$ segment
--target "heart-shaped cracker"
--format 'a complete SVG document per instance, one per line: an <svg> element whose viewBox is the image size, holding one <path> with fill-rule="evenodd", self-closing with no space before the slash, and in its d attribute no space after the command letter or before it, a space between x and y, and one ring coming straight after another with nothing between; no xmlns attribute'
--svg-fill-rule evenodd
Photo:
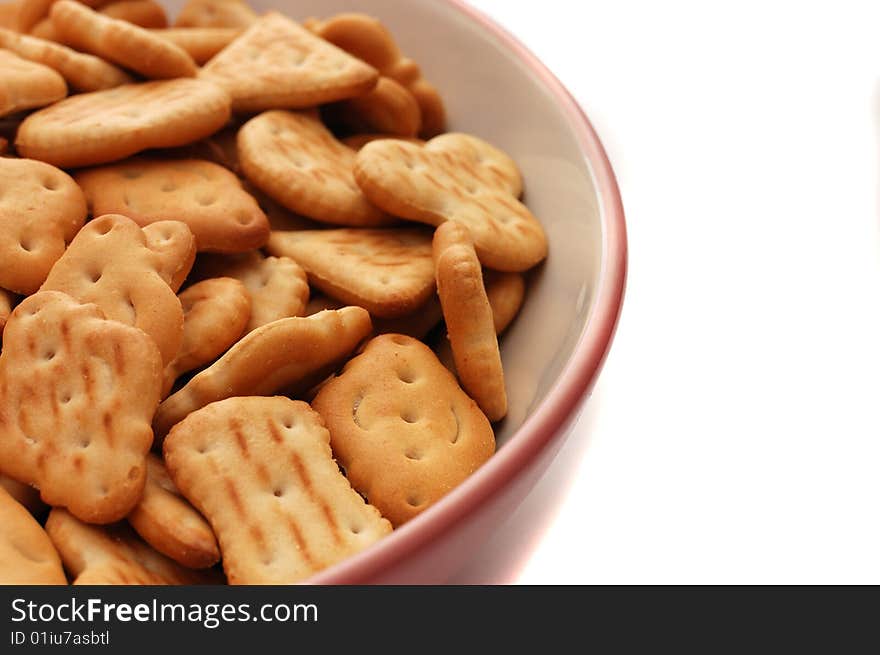
<svg viewBox="0 0 880 655"><path fill-rule="evenodd" d="M209 571L194 571L183 567L159 553L139 539L129 526L124 523L107 526L97 526L84 523L63 509L54 508L46 523L46 531L51 539L75 585L180 585L213 584L220 582L220 577Z"/></svg>
<svg viewBox="0 0 880 655"><path fill-rule="evenodd" d="M66 585L67 583L59 556L47 534L25 507L20 504L2 488L0 488L0 585Z"/></svg>
<svg viewBox="0 0 880 655"><path fill-rule="evenodd" d="M142 499L126 519L143 539L159 552L188 568L199 569L210 567L219 562L220 554L216 539L210 526L204 518L179 492L171 479L161 458L151 453L147 459L147 480Z"/></svg>
<svg viewBox="0 0 880 655"><path fill-rule="evenodd" d="M245 287L240 281L227 277L220 277L202 281L190 286L179 295L184 314L183 339L179 350L174 360L166 366L164 375L163 398L170 392L176 379L182 374L212 362L236 342L246 330L251 312L251 299Z"/></svg>
<svg viewBox="0 0 880 655"><path fill-rule="evenodd" d="M154 34L175 44L185 50L197 64L202 65L207 62L239 36L241 30L236 28L216 27L176 27L178 28L157 29L151 30Z"/></svg>
<svg viewBox="0 0 880 655"><path fill-rule="evenodd" d="M91 221L77 234L64 254L54 265L41 289L64 292L83 302L94 302L108 318L139 328L152 338L158 347L165 363L172 361L180 347L183 331L183 310L175 292L192 266L195 254L194 238L186 225L177 221L163 221L141 228L125 216L105 215Z"/></svg>
<svg viewBox="0 0 880 655"><path fill-rule="evenodd" d="M414 311L428 299L435 287L431 250L431 234L422 229L336 229L327 230L275 231L270 238L266 248L271 254L288 256L297 261L307 273L310 283L332 297L354 305L362 306L375 316L389 318L402 316Z"/></svg>
<svg viewBox="0 0 880 655"><path fill-rule="evenodd" d="M140 330L106 318L94 304L81 304L63 293L44 291L27 298L15 309L6 327L0 363L0 472L40 488L42 500L51 505L68 507L73 514L89 522L106 523L123 518L140 499L146 475L145 457L154 438L149 423L158 404L162 370L160 354L152 340Z"/></svg>
<svg viewBox="0 0 880 655"><path fill-rule="evenodd" d="M33 487L13 479L6 475L0 474L0 488L2 488L15 500L22 505L34 516L43 515L49 507L40 499L39 491Z"/></svg>
<svg viewBox="0 0 880 655"><path fill-rule="evenodd" d="M16 137L16 148L21 155L45 161L64 168L87 166L119 160L148 149L176 147L192 143L212 134L225 125L230 117L229 96L215 85L194 78L174 80L125 85L111 89L73 96L31 115L21 124Z"/></svg>
<svg viewBox="0 0 880 655"><path fill-rule="evenodd" d="M515 163L504 153L476 137L455 133L435 137L423 147L398 140L383 140L369 143L358 152L354 173L357 182L370 201L393 215L437 226L450 219L466 225L472 235L480 260L486 267L503 271L521 271L531 268L547 256L547 240L541 224L517 198L522 192L522 181Z"/></svg>
<svg viewBox="0 0 880 655"><path fill-rule="evenodd" d="M386 225L395 221L367 201L355 182L352 172L357 152L336 140L314 113L279 111L267 111L245 123L238 135L238 154L241 167L248 180L275 200L294 212L319 221L334 224L364 227Z"/></svg>
<svg viewBox="0 0 880 655"><path fill-rule="evenodd" d="M322 417L330 432L333 451L352 485L394 525L399 526L428 507L460 483L494 453L494 437L490 424L474 402L461 389L452 375L423 343L402 335L382 335L371 340L360 355L349 361L341 373L323 386L311 404Z"/></svg>
<svg viewBox="0 0 880 655"><path fill-rule="evenodd" d="M402 137L415 137L419 132L421 124L421 116L419 106L414 97L405 87L392 79L382 76L379 80L375 88L362 96L330 104L322 110L322 117L336 130L350 133L375 132Z"/></svg>
<svg viewBox="0 0 880 655"><path fill-rule="evenodd" d="M252 196L246 192L234 174L215 163L193 159L156 160L142 157L79 172L75 178L85 194L93 215L118 213L127 216L142 226L170 218L186 223L194 235L198 251L241 252L264 246L270 230L266 217Z"/></svg>
<svg viewBox="0 0 880 655"><path fill-rule="evenodd" d="M281 397L265 398L227 398L192 413L172 430L163 447L167 465L177 487L208 518L220 543L224 568L230 584L285 584L297 582L322 569L369 546L392 530L390 524L355 492L336 466L329 444L330 437L319 416L305 403Z"/></svg>
<svg viewBox="0 0 880 655"><path fill-rule="evenodd" d="M154 418L154 428L157 439L161 439L176 424L192 412L213 402L235 396L271 395L280 391L291 393L308 389L334 371L349 354L370 334L371 324L368 312L360 307L345 307L339 310L322 312L313 316L282 319L258 328L244 337L212 365L195 376L182 388L161 404Z"/></svg>
<svg viewBox="0 0 880 655"><path fill-rule="evenodd" d="M0 158L0 287L24 294L34 293L45 280L52 266L64 252L66 246L82 226L87 214L86 200L82 192L70 176L48 164L28 159Z"/></svg>
<svg viewBox="0 0 880 655"><path fill-rule="evenodd" d="M187 0L180 12L174 24L177 27L232 28L247 28L257 19L257 15L249 5L242 0Z"/></svg>
<svg viewBox="0 0 880 655"><path fill-rule="evenodd" d="M378 74L375 69L314 35L293 21L277 12L269 12L260 17L240 36L204 66L199 74L201 78L215 82L226 90L232 98L233 110L237 112L259 112L267 109L312 107L329 102L359 96L373 88L378 80Z"/></svg>
<svg viewBox="0 0 880 655"><path fill-rule="evenodd" d="M52 68L21 58L9 50L0 49L0 117L28 109L43 107L64 98L67 94L67 86L62 76Z"/></svg>

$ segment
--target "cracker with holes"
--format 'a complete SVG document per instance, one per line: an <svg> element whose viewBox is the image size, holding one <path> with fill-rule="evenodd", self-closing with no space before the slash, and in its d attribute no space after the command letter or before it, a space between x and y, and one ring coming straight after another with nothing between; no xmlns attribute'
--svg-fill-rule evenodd
<svg viewBox="0 0 880 655"><path fill-rule="evenodd" d="M84 192L93 215L117 213L127 216L142 226L171 218L187 223L195 238L198 251L241 252L260 247L268 240L270 228L266 217L253 197L245 191L235 175L218 164L195 159L163 159L135 158L115 164L86 170L76 174L75 179Z"/></svg>
<svg viewBox="0 0 880 655"><path fill-rule="evenodd" d="M175 27L224 28L247 28L257 19L257 15L249 5L242 0L187 0L174 23Z"/></svg>
<svg viewBox="0 0 880 655"><path fill-rule="evenodd" d="M437 286L457 374L462 386L477 403L491 422L499 420L507 414L507 401L503 371L492 311L483 282L481 267L467 229L457 222L448 221L436 229L433 241L433 247Z"/></svg>
<svg viewBox="0 0 880 655"><path fill-rule="evenodd" d="M195 76L198 68L187 52L178 46L153 34L142 27L98 13L73 0L60 0L51 7L50 14L53 26L61 41L78 50L96 55L133 71L149 79L168 79Z"/></svg>
<svg viewBox="0 0 880 655"><path fill-rule="evenodd" d="M279 110L265 112L247 122L239 132L237 141L239 162L243 172L250 182L293 212L325 223L363 227L386 225L396 221L367 201L355 182L352 172L357 152L338 141L313 112L292 112Z"/></svg>
<svg viewBox="0 0 880 655"><path fill-rule="evenodd" d="M368 312L360 307L345 307L335 311L325 311L309 317L297 317L282 319L258 328L243 338L212 365L195 376L181 389L162 402L157 411L153 423L156 436L159 440L189 414L213 402L236 396L262 396L284 391L291 394L306 390L333 372L370 333L372 327Z"/></svg>
<svg viewBox="0 0 880 655"><path fill-rule="evenodd" d="M391 525L356 493L336 465L330 447L330 437L319 416L305 403L281 397L264 398L246 397L215 402L191 414L173 429L164 444L165 461L176 485L211 523L220 545L225 573L230 584L285 584L297 582L322 569L373 544L391 531Z"/></svg>
<svg viewBox="0 0 880 655"><path fill-rule="evenodd" d="M230 116L229 98L223 90L210 83L192 78L120 86L112 89L77 95L28 116L17 130L16 147L22 156L36 158L64 168L87 166L120 160L147 149L175 147L193 143L212 134L225 125Z"/></svg>
<svg viewBox="0 0 880 655"><path fill-rule="evenodd" d="M106 523L122 519L141 498L146 475L145 457L154 439L149 423L158 404L162 370L161 357L153 341L139 329L108 319L95 304L82 304L64 293L45 291L26 298L14 311L5 329L0 364L0 472L40 489L42 499L49 505L66 507L85 522Z"/></svg>
<svg viewBox="0 0 880 655"><path fill-rule="evenodd" d="M33 294L44 281L53 265L64 252L67 245L83 225L87 214L86 200L82 192L70 176L49 164L29 159L0 158L0 287L22 294Z"/></svg>
<svg viewBox="0 0 880 655"><path fill-rule="evenodd" d="M435 225L451 220L462 223L469 229L482 265L496 270L512 272L524 271L536 265L547 256L547 240L541 224L518 199L523 187L520 172L511 158L486 142L469 135L455 133L437 136L422 147L402 141L385 140L369 143L358 152L354 173L358 183L369 201L395 216Z"/></svg>
<svg viewBox="0 0 880 655"><path fill-rule="evenodd" d="M453 489L490 457L494 451L494 437L491 425L472 399L463 392L452 375L423 343L402 335L382 335L371 340L360 355L349 361L341 373L323 386L311 404L322 417L330 432L333 451L352 485L395 526L405 523Z"/></svg>
<svg viewBox="0 0 880 655"><path fill-rule="evenodd" d="M251 314L252 303L248 291L240 281L229 277L219 277L201 281L189 287L179 295L184 314L183 336L181 345L174 359L165 368L163 390L163 398L170 392L176 379L182 374L210 363L222 354L238 340L246 330Z"/></svg>
<svg viewBox="0 0 880 655"><path fill-rule="evenodd" d="M0 117L21 111L46 106L67 96L67 86L63 77L50 67L24 59L9 50L0 49Z"/></svg>
<svg viewBox="0 0 880 655"><path fill-rule="evenodd" d="M201 277L227 276L242 281L251 300L251 312L246 332L250 332L264 325L280 319L302 315L309 297L309 288L305 272L294 260L288 257L266 257L256 251L234 256L210 255L199 257L197 275Z"/></svg>
<svg viewBox="0 0 880 655"><path fill-rule="evenodd" d="M310 283L334 298L366 308L372 315L385 318L399 317L413 312L429 298L435 287L431 250L431 234L422 229L337 229L333 230L308 230L284 232L273 232L266 249L272 254L291 257L299 263L307 273Z"/></svg>
<svg viewBox="0 0 880 655"><path fill-rule="evenodd" d="M240 36L204 66L198 76L216 82L230 94L234 112L257 112L269 109L284 108L292 109L310 107L330 102L359 96L371 90L377 84L378 74L375 69L314 35L295 22L276 12L269 12L258 19Z"/></svg>
<svg viewBox="0 0 880 655"><path fill-rule="evenodd" d="M392 136L407 137L414 137L418 134L421 124L421 116L419 106L414 97L407 89L393 79L382 76L379 80L375 88L362 96L330 104L322 110L322 116L335 130L351 133L365 133L376 132Z"/></svg>
<svg viewBox="0 0 880 655"><path fill-rule="evenodd" d="M59 556L47 534L26 508L19 503L2 488L0 488L0 585L66 585L67 583Z"/></svg>
<svg viewBox="0 0 880 655"><path fill-rule="evenodd" d="M181 344L183 332L183 311L176 292L192 265L195 254L194 239L187 226L177 221L163 221L141 228L125 216L105 215L91 221L77 234L64 254L54 265L41 289L65 292L82 302L95 303L108 318L142 329L157 345L165 364L173 360Z"/></svg>
<svg viewBox="0 0 880 655"><path fill-rule="evenodd" d="M145 541L159 552L185 567L199 569L211 567L219 561L220 555L216 539L210 525L188 501L182 497L169 476L162 459L151 452L147 459L147 480L142 499L127 518L128 522Z"/></svg>
<svg viewBox="0 0 880 655"><path fill-rule="evenodd" d="M216 584L219 578L211 572L194 571L180 565L161 554L145 543L124 523L106 526L90 525L79 520L69 512L56 507L50 514L46 524L46 531L59 553L64 567L71 576L74 585L179 585Z"/></svg>
<svg viewBox="0 0 880 655"><path fill-rule="evenodd" d="M241 29L220 27L178 27L176 28L152 29L152 33L175 44L187 52L197 64L203 65L232 42L241 33Z"/></svg>

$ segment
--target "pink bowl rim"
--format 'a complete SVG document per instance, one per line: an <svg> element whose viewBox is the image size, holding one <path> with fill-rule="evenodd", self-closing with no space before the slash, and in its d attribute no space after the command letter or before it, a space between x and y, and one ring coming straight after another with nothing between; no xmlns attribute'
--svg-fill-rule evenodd
<svg viewBox="0 0 880 655"><path fill-rule="evenodd" d="M585 113L567 89L545 65L515 37L487 16L462 0L441 0L479 24L496 38L535 73L555 98L565 113L575 136L594 176L603 230L602 259L594 308L564 369L546 396L505 445L485 464L460 485L429 509L369 548L311 577L308 584L350 584L368 581L449 530L515 478L561 430L592 388L608 353L616 328L623 301L627 270L627 242L624 211L616 178L603 146Z"/></svg>

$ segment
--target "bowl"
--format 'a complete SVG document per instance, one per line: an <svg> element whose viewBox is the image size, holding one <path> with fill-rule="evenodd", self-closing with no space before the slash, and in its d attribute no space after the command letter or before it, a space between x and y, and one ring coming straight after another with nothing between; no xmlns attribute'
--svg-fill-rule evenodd
<svg viewBox="0 0 880 655"><path fill-rule="evenodd" d="M521 312L501 341L510 410L507 418L496 427L498 451L490 460L442 500L370 548L315 575L308 582L316 584L428 584L445 582L519 505L557 453L590 392L610 346L623 299L626 267L626 238L623 209L614 174L602 146L587 117L560 82L529 50L494 22L460 0L293 0L250 0L255 10L277 9L295 19L353 11L369 13L387 24L404 53L419 63L427 79L438 87L447 105L449 129L472 133L507 151L520 166L525 182L525 202L544 225L550 244L549 259L530 275L528 294ZM167 9L176 14L183 1L166 0Z"/></svg>

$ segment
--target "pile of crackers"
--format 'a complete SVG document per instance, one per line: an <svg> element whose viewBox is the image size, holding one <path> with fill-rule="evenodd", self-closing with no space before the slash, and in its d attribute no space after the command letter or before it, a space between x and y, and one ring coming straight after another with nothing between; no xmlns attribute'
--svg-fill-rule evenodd
<svg viewBox="0 0 880 655"><path fill-rule="evenodd" d="M510 156L476 136L447 131L442 97L377 19L356 13L297 22L275 11L259 15L240 0L190 0L170 28L164 9L152 0L21 0L0 7L0 428L0 583L114 584L295 583L365 548L430 507L486 461L495 451L493 425L508 413L498 336L515 317L525 297L525 274L547 256L543 227L521 201L522 177Z"/></svg>

